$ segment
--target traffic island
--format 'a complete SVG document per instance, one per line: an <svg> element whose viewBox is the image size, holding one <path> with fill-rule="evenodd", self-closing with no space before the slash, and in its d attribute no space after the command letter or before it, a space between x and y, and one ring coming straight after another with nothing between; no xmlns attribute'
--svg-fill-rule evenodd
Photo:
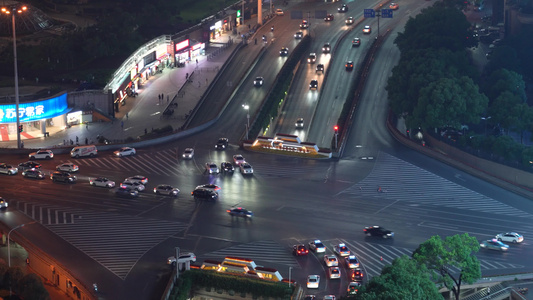
<svg viewBox="0 0 533 300"><path fill-rule="evenodd" d="M332 152L328 149L320 149L315 143L303 142L295 135L277 133L274 137L259 136L258 138L253 141L243 141L243 148L250 151L281 155L292 156L315 159L328 159L332 157Z"/></svg>

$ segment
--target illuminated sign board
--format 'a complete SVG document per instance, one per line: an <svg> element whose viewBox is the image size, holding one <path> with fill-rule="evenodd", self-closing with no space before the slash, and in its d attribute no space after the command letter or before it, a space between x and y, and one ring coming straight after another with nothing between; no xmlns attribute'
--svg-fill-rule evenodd
<svg viewBox="0 0 533 300"><path fill-rule="evenodd" d="M19 103L19 116L20 122L39 121L37 120L52 118L64 114L68 112L67 97L67 93L50 99L32 102ZM5 105L0 105L0 123L16 123L16 104L7 104Z"/></svg>
<svg viewBox="0 0 533 300"><path fill-rule="evenodd" d="M178 51L187 47L188 45L189 47L189 40L187 40L189 39L185 40L177 44L176 44L175 48L176 50L174 51Z"/></svg>
<svg viewBox="0 0 533 300"><path fill-rule="evenodd" d="M192 45L192 50L194 51L196 50L205 48L205 43L199 43L197 44L193 46Z"/></svg>

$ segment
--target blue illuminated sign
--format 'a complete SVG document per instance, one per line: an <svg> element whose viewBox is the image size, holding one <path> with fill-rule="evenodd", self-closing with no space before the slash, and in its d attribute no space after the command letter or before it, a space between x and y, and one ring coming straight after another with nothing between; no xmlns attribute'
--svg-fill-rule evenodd
<svg viewBox="0 0 533 300"><path fill-rule="evenodd" d="M56 117L68 112L67 99L67 93L50 99L32 102L19 103L19 116L20 122L27 122ZM16 123L16 104L8 104L6 105L0 105L0 123Z"/></svg>

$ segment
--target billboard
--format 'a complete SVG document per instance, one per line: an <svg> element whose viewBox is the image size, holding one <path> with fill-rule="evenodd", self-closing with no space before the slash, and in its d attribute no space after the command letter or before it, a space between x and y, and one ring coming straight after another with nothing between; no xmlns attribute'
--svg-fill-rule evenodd
<svg viewBox="0 0 533 300"><path fill-rule="evenodd" d="M52 118L64 114L69 111L67 104L67 93L62 94L62 95L49 99L32 102L19 103L19 116L20 122L39 121L37 120ZM16 123L16 104L10 104L0 105L0 123Z"/></svg>

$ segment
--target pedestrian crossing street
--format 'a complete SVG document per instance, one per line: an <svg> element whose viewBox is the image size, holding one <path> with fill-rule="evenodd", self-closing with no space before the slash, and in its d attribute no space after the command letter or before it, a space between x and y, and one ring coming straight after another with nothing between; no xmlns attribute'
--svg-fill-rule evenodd
<svg viewBox="0 0 533 300"><path fill-rule="evenodd" d="M192 171L202 173L204 170L204 165L207 161L196 159L189 161L182 161L181 154L175 149L166 149L158 151L138 151L136 155L121 158L110 155L102 155L92 158L60 160L60 163L76 163L82 170L84 166L98 168L102 170L120 170L127 172L138 174L153 174L166 176L185 175L190 175ZM297 178L309 174L313 174L317 172L317 167L323 168L324 172L328 166L319 165L313 162L302 163L296 162L279 165L266 162L252 160L250 163L254 169L254 176L273 176ZM228 162L233 160L231 152L227 157ZM218 165L222 162L215 159L211 159ZM239 176L239 170L237 167L234 174Z"/></svg>
<svg viewBox="0 0 533 300"><path fill-rule="evenodd" d="M282 241L280 243L273 241L259 241L237 245L200 255L202 259L213 259L221 261L227 256L233 256L252 259L259 265L270 267L274 265L282 265L295 268L301 268L297 260L292 254L292 245L297 244L306 244L310 241L295 241L293 239ZM327 254L333 254L333 246L343 242L348 246L352 253L357 256L368 279L381 274L381 270L386 266L392 264L393 259L406 255L410 257L415 249L411 249L388 245L366 242L360 242L341 239L334 239L330 240L321 240L327 247ZM488 270L513 269L520 269L525 267L522 265L509 263L493 260L479 259L482 273ZM320 263L322 263L322 254L316 254L310 251L309 255L317 255ZM461 271L453 266L450 270L455 273ZM341 265L344 265L341 260Z"/></svg>
<svg viewBox="0 0 533 300"><path fill-rule="evenodd" d="M370 197L423 204L440 206L518 217L533 218L532 214L527 213L496 200L466 188L384 152L379 152L373 171L363 180L336 195L338 196L361 197Z"/></svg>
<svg viewBox="0 0 533 300"><path fill-rule="evenodd" d="M149 250L166 239L183 231L187 228L187 224L162 220L145 218L136 216L111 213L100 211L93 211L55 206L21 202L16 204L18 209L42 224L57 235L68 242L105 267L121 279L125 279L130 271L141 257Z"/></svg>

